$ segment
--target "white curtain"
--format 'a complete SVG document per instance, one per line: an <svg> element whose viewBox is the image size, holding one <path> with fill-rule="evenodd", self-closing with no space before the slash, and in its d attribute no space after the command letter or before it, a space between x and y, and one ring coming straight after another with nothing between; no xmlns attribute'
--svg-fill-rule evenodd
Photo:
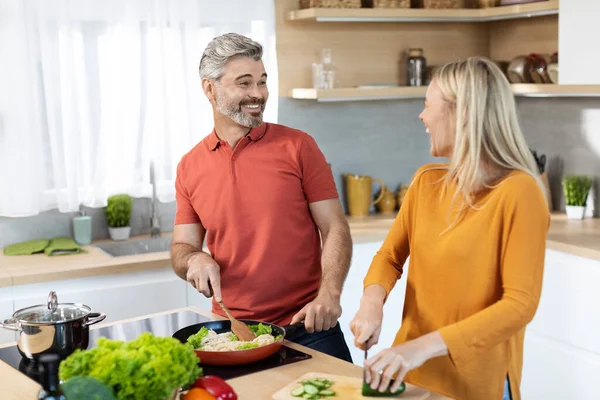
<svg viewBox="0 0 600 400"><path fill-rule="evenodd" d="M93 207L105 206L108 195L124 192L136 197L150 197L149 164L152 159L155 164L159 200L174 201L174 181L177 163L183 155L213 129L212 110L201 89L198 66L203 49L212 38L225 32L235 32L249 36L263 44L265 65L269 76L270 98L266 107L265 121L277 122L277 76L274 4L271 0L0 0L0 216L29 216L55 207L64 212L77 210L81 204Z"/></svg>

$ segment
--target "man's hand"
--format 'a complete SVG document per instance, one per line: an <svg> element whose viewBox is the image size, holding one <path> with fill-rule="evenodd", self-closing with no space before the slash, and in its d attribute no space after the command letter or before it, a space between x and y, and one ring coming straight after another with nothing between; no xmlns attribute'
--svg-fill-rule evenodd
<svg viewBox="0 0 600 400"><path fill-rule="evenodd" d="M342 311L340 303L340 299L338 296L323 294L319 294L313 301L305 305L292 319L291 324L299 323L304 320L304 324L305 328L308 333L319 332L328 330L336 326L338 320L341 315Z"/></svg>
<svg viewBox="0 0 600 400"><path fill-rule="evenodd" d="M215 301L219 302L222 298L221 294L220 273L220 268L213 258L203 252L199 252L191 254L187 261L188 267L186 276L186 280L201 293L208 298L214 295Z"/></svg>

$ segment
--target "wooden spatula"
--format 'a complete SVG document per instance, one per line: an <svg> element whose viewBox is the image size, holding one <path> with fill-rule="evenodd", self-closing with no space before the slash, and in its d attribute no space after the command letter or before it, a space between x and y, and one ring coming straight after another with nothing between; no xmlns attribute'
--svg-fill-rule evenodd
<svg viewBox="0 0 600 400"><path fill-rule="evenodd" d="M246 324L242 322L237 320L236 318L232 316L229 310L222 301L218 302L221 307L231 321L231 329L234 334L242 341L253 341L256 337L255 335Z"/></svg>

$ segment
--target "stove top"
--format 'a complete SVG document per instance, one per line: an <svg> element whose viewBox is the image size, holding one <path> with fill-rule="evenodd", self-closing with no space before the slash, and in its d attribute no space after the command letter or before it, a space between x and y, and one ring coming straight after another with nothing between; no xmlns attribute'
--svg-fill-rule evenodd
<svg viewBox="0 0 600 400"><path fill-rule="evenodd" d="M150 332L156 336L170 336L180 329L197 323L210 321L210 319L197 313L187 310L146 318L115 325L90 329L90 342L88 349L95 347L98 339L104 337L114 340L131 341L144 332ZM268 358L254 363L237 366L202 366L205 375L217 375L224 379L229 379L293 363L311 358L310 355L283 345L278 352ZM38 363L22 357L15 345L0 349L0 360L6 363L42 385L42 370Z"/></svg>

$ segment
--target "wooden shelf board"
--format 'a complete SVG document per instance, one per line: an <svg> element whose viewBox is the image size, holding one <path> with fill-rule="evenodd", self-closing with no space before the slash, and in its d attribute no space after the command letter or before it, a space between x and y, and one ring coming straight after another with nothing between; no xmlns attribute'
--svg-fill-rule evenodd
<svg viewBox="0 0 600 400"><path fill-rule="evenodd" d="M327 90L320 90L309 88L293 88L289 96L295 99L301 99L316 100L320 102L347 101L360 101L377 100L400 99L424 98L428 87L422 86L420 87L386 87L364 88L343 88ZM543 84L513 84L511 86L515 95L522 97L600 97L600 85L565 85Z"/></svg>
<svg viewBox="0 0 600 400"><path fill-rule="evenodd" d="M558 0L550 0L541 2L519 5L496 7L481 9L410 9L362 8L315 8L294 10L289 12L287 16L288 21L344 22L483 22L533 17L558 14Z"/></svg>

